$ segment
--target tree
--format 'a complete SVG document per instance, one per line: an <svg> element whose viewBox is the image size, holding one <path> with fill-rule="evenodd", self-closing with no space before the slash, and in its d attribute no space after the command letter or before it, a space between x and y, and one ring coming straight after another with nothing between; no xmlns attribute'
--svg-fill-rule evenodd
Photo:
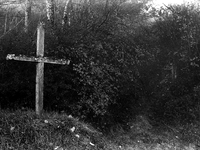
<svg viewBox="0 0 200 150"><path fill-rule="evenodd" d="M25 13L25 32L28 32L29 28L30 21L31 17L30 19L31 15L31 11L32 1L30 0L26 0L26 4L25 8L26 6Z"/></svg>
<svg viewBox="0 0 200 150"><path fill-rule="evenodd" d="M199 24L199 8L194 5L187 4L189 5L166 6L157 11L157 16L154 16L155 21L150 22L150 26L145 26L144 30L149 36L141 36L139 41L143 47L143 51L139 50L142 54L139 58L141 80L145 83L145 89L150 95L148 99L150 99L153 112L165 118L169 120L176 120L182 118L185 122L185 119L194 118L191 113L187 110L195 108L198 100L199 101L198 97L194 98L196 94L195 95L194 88L200 84L199 79L199 45L198 43L200 39L199 32L200 31Z"/></svg>
<svg viewBox="0 0 200 150"><path fill-rule="evenodd" d="M46 0L46 7L47 15L47 19L50 23L51 26L54 27L54 22L55 24L54 19L54 9L55 5L54 0Z"/></svg>

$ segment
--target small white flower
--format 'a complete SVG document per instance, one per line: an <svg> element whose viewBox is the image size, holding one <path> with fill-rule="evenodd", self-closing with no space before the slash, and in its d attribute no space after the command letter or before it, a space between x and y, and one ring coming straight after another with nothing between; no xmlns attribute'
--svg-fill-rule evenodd
<svg viewBox="0 0 200 150"><path fill-rule="evenodd" d="M73 127L69 130L72 132L76 131L75 130L75 127Z"/></svg>
<svg viewBox="0 0 200 150"><path fill-rule="evenodd" d="M80 138L80 136L78 134L74 135L78 138Z"/></svg>
<svg viewBox="0 0 200 150"><path fill-rule="evenodd" d="M48 120L44 120L44 123L49 123Z"/></svg>

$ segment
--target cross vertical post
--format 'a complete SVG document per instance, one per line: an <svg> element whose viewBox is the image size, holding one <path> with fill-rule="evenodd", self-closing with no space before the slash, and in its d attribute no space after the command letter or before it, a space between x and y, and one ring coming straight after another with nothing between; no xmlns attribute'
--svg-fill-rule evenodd
<svg viewBox="0 0 200 150"><path fill-rule="evenodd" d="M44 62L38 62L36 66L36 99L35 104L36 102L35 106L36 112L37 115L41 115L43 108L43 96L44 80ZM37 29L37 48L36 57L41 58L43 58L44 54L44 29L42 23L40 23Z"/></svg>

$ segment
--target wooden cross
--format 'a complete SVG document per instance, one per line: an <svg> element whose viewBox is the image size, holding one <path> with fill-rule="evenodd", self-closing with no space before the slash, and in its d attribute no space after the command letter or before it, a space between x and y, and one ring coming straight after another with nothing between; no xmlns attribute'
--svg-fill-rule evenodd
<svg viewBox="0 0 200 150"><path fill-rule="evenodd" d="M36 114L41 115L43 108L43 99L44 75L44 63L59 64L65 65L65 64L69 65L70 61L68 60L61 59L55 60L45 57L44 56L44 36L45 32L44 31L43 25L44 24L40 23L37 29L37 50L36 57L27 57L22 55L16 56L14 55L16 54L8 54L6 58L8 60L13 60L24 61L35 62L37 63L36 68L36 102L35 104Z"/></svg>

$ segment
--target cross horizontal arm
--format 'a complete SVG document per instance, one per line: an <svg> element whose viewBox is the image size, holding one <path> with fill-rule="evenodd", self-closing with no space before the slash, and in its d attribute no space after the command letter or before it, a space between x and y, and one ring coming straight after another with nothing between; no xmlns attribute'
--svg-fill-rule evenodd
<svg viewBox="0 0 200 150"><path fill-rule="evenodd" d="M52 59L45 57L28 57L23 55L15 56L15 54L8 54L6 58L8 60L13 60L26 61L33 62L44 63L59 64L65 65L65 64L69 65L70 61L70 60L59 59L57 60Z"/></svg>

